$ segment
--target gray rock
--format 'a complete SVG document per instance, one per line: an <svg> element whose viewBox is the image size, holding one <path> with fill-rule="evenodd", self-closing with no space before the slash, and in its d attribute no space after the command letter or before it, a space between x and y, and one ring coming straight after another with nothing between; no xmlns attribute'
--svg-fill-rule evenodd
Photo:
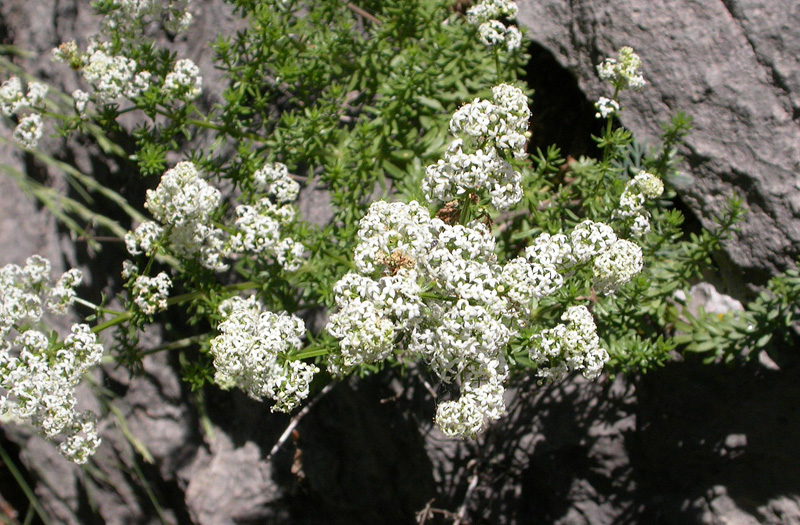
<svg viewBox="0 0 800 525"><path fill-rule="evenodd" d="M722 208L727 197L735 192L745 198L749 212L738 239L725 247L731 262L724 269L730 287L735 288L739 282L762 284L772 275L791 266L800 246L800 104L800 10L800 4L791 1L766 3L754 0L732 0L709 2L610 0L575 2L564 0L520 0L519 23L527 28L529 37L554 55L557 61L574 75L590 101L609 92L596 76L595 65L627 44L640 53L648 86L640 92L622 94L625 109L620 120L640 139L655 143L662 123L679 109L694 117L694 129L687 139L685 152L692 183L678 189L680 195L706 226Z"/></svg>

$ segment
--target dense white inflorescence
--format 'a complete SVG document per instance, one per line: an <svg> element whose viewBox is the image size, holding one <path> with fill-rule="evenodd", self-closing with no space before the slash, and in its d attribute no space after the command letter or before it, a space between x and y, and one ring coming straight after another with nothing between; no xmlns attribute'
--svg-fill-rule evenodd
<svg viewBox="0 0 800 525"><path fill-rule="evenodd" d="M94 89L94 95L99 102L104 103L114 102L121 96L132 98L139 95L146 84L147 75L137 77L137 65L134 60L123 56L110 54L108 43L93 41L90 45L84 58L85 65L82 70L84 76Z"/></svg>
<svg viewBox="0 0 800 525"><path fill-rule="evenodd" d="M35 148L43 133L43 122L40 113L30 113L24 116L19 114L26 109L40 109L44 104L48 89L47 85L37 82L27 82L27 95L24 93L21 80L17 77L12 77L0 85L0 113L9 117L17 115L19 119L12 136L18 144L24 148L31 149Z"/></svg>
<svg viewBox="0 0 800 525"><path fill-rule="evenodd" d="M567 322L550 329L546 329L530 338L529 358L538 365L537 375L543 380L549 382L561 380L571 371L579 371L586 377L590 379L596 378L609 358L608 353L600 345L599 338L596 333L596 326L589 310L583 306L574 306L567 309L561 319Z"/></svg>
<svg viewBox="0 0 800 525"><path fill-rule="evenodd" d="M506 209L515 204L522 198L521 174L513 169L506 159L507 154L523 158L528 134L527 130L530 113L525 95L520 89L510 85L502 84L494 88L492 101L477 99L456 111L450 121L450 132L457 137L446 151L445 158L428 167L422 185L426 198L432 202L436 200L447 202L452 199L463 198L466 194L483 192L487 193L496 209Z"/></svg>
<svg viewBox="0 0 800 525"><path fill-rule="evenodd" d="M296 209L287 202L297 198L299 186L277 164L258 171L255 177L256 185L281 205L266 197L259 198L255 203L238 205L234 210L233 224L216 226L213 219L221 200L221 193L202 179L195 165L190 162L181 162L164 174L156 190L148 190L145 205L157 221L144 221L133 231L124 235L127 248L132 255L151 255L159 244L180 257L195 257L204 267L216 271L226 270L229 265L224 261L243 253L271 258L287 271L296 271L304 261L305 247L302 243L284 235L283 230L295 220Z"/></svg>
<svg viewBox="0 0 800 525"><path fill-rule="evenodd" d="M112 9L107 15L103 22L108 29L121 31L129 34L140 35L145 25L152 21L159 21L168 32L178 34L186 31L190 25L193 18L188 9L191 0L119 0L113 3Z"/></svg>
<svg viewBox="0 0 800 525"><path fill-rule="evenodd" d="M75 390L83 374L100 362L104 349L86 324L74 324L69 335L60 343L51 341L44 332L31 328L40 322L45 309L55 315L64 315L75 296L73 288L81 282L81 273L74 269L64 273L55 285L51 286L49 261L39 256L31 256L25 266L7 265L0 270L0 386L5 392L0 399L0 413L30 423L49 439L64 439L60 449L64 456L77 463L84 463L100 443L93 424L93 414L76 412Z"/></svg>
<svg viewBox="0 0 800 525"><path fill-rule="evenodd" d="M224 270L228 265L224 263L226 234L214 225L211 217L221 200L221 193L203 180L193 163L184 161L179 163L164 174L158 187L154 190L148 190L145 206L164 229L170 248L176 255L197 258L204 267L216 271ZM147 251L152 247L158 229L149 225L138 233L142 226L131 237L125 238L128 245L134 248L133 255L141 249Z"/></svg>
<svg viewBox="0 0 800 525"><path fill-rule="evenodd" d="M153 221L145 221L138 226L133 232L127 232L124 238L128 252L133 255L143 254L150 256L164 233L164 229L160 225Z"/></svg>
<svg viewBox="0 0 800 525"><path fill-rule="evenodd" d="M318 369L313 365L290 359L291 353L300 349L302 345L301 339L305 332L303 321L295 316L284 313L275 313L263 310L255 297L244 299L235 297L224 301L218 309L223 319L218 328L220 335L211 340L210 349L216 370L215 383L226 389L236 387L242 389L251 397L258 400L267 397L275 401L272 411L289 412L308 396L310 383Z"/></svg>
<svg viewBox="0 0 800 525"><path fill-rule="evenodd" d="M496 263L494 238L484 224L452 225L435 218L418 203L378 202L373 204L361 223L355 255L356 272L347 273L333 288L338 310L332 314L326 330L339 340L339 353L330 360L329 369L339 375L354 366L382 361L396 352L424 361L443 382L460 384L461 395L458 401L440 403L436 419L438 426L449 435L472 436L484 429L486 421L499 418L505 410L502 401L502 383L508 373L503 351L517 330L517 315L525 310L534 296L542 297L560 285L545 281L545 269L529 264L525 259L506 264L505 268Z"/></svg>
<svg viewBox="0 0 800 525"><path fill-rule="evenodd" d="M72 92L72 96L75 109L78 114L82 116L86 111L90 96L87 92L86 92L79 89Z"/></svg>
<svg viewBox="0 0 800 525"><path fill-rule="evenodd" d="M496 208L507 208L521 200L521 179L506 159L523 156L530 113L524 91L506 84L494 87L492 100L477 99L454 112L449 129L456 137L439 163L428 167L422 185L429 201L450 201L440 212L441 218L431 218L429 211L418 203L374 202L361 221L354 256L355 270L345 275L333 288L337 308L325 328L339 340L339 352L329 357L329 372L339 376L356 366L379 362L393 356L424 361L442 382L458 384L460 397L439 403L435 423L447 436L473 437L504 413L503 384L509 372L505 353L512 339L529 330L542 300L555 295L575 272L593 271L593 285L598 293L611 294L642 269L642 251L635 243L619 239L610 225L586 219L575 226L569 234L539 234L522 255L499 265L495 253L495 239L486 223L451 224L460 217L460 207L487 196ZM530 356L543 380L557 380L574 370L590 378L598 376L609 356L600 346L591 312L583 306L572 306L562 315L563 324L536 332L530 339ZM660 194L659 182L641 175L627 187L628 193Z"/></svg>
<svg viewBox="0 0 800 525"><path fill-rule="evenodd" d="M595 258L593 268L594 275L593 284L596 291L602 294L609 294L614 292L642 270L643 264L643 256L641 248L628 240L618 239L604 252Z"/></svg>
<svg viewBox="0 0 800 525"><path fill-rule="evenodd" d="M265 165L254 173L254 181L258 190L266 192L275 197L277 203L288 203L296 201L298 197L300 188L299 184L291 178L287 168L284 164L276 162L276 163Z"/></svg>
<svg viewBox="0 0 800 525"><path fill-rule="evenodd" d="M23 91L21 80L17 77L11 77L0 85L0 111L6 116L12 116L22 109L27 106L27 100Z"/></svg>

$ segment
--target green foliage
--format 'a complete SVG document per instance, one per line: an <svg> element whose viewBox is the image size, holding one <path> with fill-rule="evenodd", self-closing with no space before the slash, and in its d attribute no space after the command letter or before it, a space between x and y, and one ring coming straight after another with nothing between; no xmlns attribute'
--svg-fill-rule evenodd
<svg viewBox="0 0 800 525"><path fill-rule="evenodd" d="M153 351L177 351L184 379L196 393L217 378L212 347L226 318L219 310L244 292L257 295L262 318L279 311L304 317L310 328L300 348L291 348L280 363L325 367L340 350L338 340L313 321L336 307L335 283L356 268L353 251L358 242L359 223L372 202L382 199L427 202L421 186L427 167L440 161L451 140L449 125L452 114L464 103L492 96L492 88L506 81L532 95L519 77L529 57L522 51L505 52L482 45L476 29L450 9L451 0L324 1L320 2L237 0L232 3L243 28L233 34L220 34L210 46L225 89L199 97L167 97L165 87L180 57L150 36L160 22L144 14L129 25L105 23L101 36L107 54L131 60L153 80L137 93L108 100L94 99L90 111L73 111L71 97L50 95L47 116L59 121L59 132L93 142L112 160L135 165L147 188L179 159L191 161L210 188L220 188L220 202L194 229L213 228L230 239L237 234L237 218L266 199L255 173L267 165L281 162L302 186L301 210L286 204L293 218L282 223L280 236L301 241L306 255L298 268L284 263L272 252L238 253L217 269L171 245L170 235L181 227L166 220L152 247L130 255L139 273L129 279L119 297L122 313L98 305L94 313L95 332L115 329L112 356L133 374L142 371L142 358ZM734 195L712 229L684 232L683 217L670 201L686 176L680 172L679 145L691 128L691 118L679 112L663 128L658 147L648 147L608 116L602 133L593 137L603 156L567 160L556 146L505 160L522 175L522 199L511 209L495 211L483 188L430 211L455 212L453 223L468 224L472 218L493 227L498 267L522 255L540 234L568 233L586 219L610 225L619 237L635 239L645 258L644 270L610 295L597 295L591 259L567 268L564 287L525 306L531 312L501 357L528 373L537 373L529 352L534 338L558 324L568 306L589 307L608 356L607 372L646 372L672 359L676 352L704 353L709 361L730 361L768 346L775 334L786 334L797 320L800 278L794 270L776 278L744 312L720 316L690 312L678 298L713 265L712 256L731 238L746 209L741 199ZM5 171L77 235L120 239L155 213L67 164L35 151L35 158L64 173L78 197L66 197L6 167ZM638 236L633 218L619 213L621 199L641 170L669 183L663 195L642 205L641 217L649 217L649 231ZM134 299L134 279L163 271L174 277L168 312L144 314ZM362 364L344 372L365 375L387 367L406 374L408 340L397 334L389 360ZM139 338L151 323L160 323L170 343L144 351ZM110 20L121 12L117 0L102 0L93 6ZM78 53L68 57L68 64L84 73L92 57ZM118 212L108 217L92 211L97 201ZM460 300L456 294L433 298L444 303ZM625 101L617 80L613 100ZM92 239L91 249L103 250L103 243ZM385 269L383 276L392 276L401 266ZM310 388L319 389L323 380L317 378Z"/></svg>
<svg viewBox="0 0 800 525"><path fill-rule="evenodd" d="M685 345L685 352L705 354L704 362L710 363L718 361L729 363L741 358L756 356L759 351L772 349L776 338L786 346L791 346L792 330L800 319L800 273L796 270L790 270L773 278L768 283L764 291L742 311L733 311L723 314L711 314L700 308L695 315L686 310L683 318L675 324L677 334L674 338L677 344Z"/></svg>

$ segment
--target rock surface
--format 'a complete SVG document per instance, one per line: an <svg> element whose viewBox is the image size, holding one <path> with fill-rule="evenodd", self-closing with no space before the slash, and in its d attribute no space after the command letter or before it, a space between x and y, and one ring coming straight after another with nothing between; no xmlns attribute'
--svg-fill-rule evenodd
<svg viewBox="0 0 800 525"><path fill-rule="evenodd" d="M766 370L755 363L743 368L708 367L694 362L675 363L643 376L588 383L579 379L544 388L521 378L509 392L509 414L476 443L447 440L431 427L435 404L427 387L419 378L401 386L390 373L334 387L304 418L272 457L271 451L291 419L237 393L205 389L205 417L198 409L197 398L179 378L179 362L162 356L148 358L139 377L108 367L97 379L118 397L113 403L128 425L124 429L106 406L100 428L104 442L98 453L99 474L91 475L65 463L50 444L18 427L4 427L5 443L20 445L20 457L44 506L58 523L410 523L424 514L434 522L460 516L473 523L800 523L800 432L794 423L800 413L797 362ZM687 155L694 184L680 191L696 214L707 220L736 187L747 199L752 212L739 240L730 246L729 289L743 282L733 268L757 283L788 264L800 239L800 180L797 175L800 92L800 7L786 1L783 10L764 2L520 1L520 17L541 49L548 50L577 80L575 104L582 105L603 93L593 66L622 45L633 45L644 59L649 91L631 95L622 122L648 141L656 138L659 123L679 108L696 117ZM7 42L38 53L28 63L36 73L69 91L77 86L71 73L49 63L49 49L69 38L83 39L97 28L86 2L75 0L0 3L0 33ZM10 178L0 175L0 265L40 252L63 267L80 265L89 258L85 246L68 241L49 216L25 197ZM195 31L175 46L204 66L203 76L212 79L205 42L230 19L218 2L197 1ZM45 145L94 175L132 184L124 166L99 165L99 153L84 145L53 139ZM17 151L0 146L0 163L59 187L58 178ZM90 270L89 293L98 293L107 281ZM110 247L104 255L115 264L124 254ZM134 447L124 432L136 437L148 451Z"/></svg>
<svg viewBox="0 0 800 525"><path fill-rule="evenodd" d="M520 0L518 22L528 29L528 36L555 56L556 60L573 74L590 101L609 93L597 76L594 66L623 46L632 46L641 56L648 86L639 93L626 92L622 98L625 110L620 119L641 140L656 143L661 124L679 109L694 118L694 128L686 142L687 169L693 181L678 190L682 198L707 226L723 207L727 197L735 192L745 199L749 212L738 240L725 247L730 260L723 268L726 279L734 292L740 283L762 284L772 275L790 267L800 252L800 45L800 4L792 1L718 0L705 2L614 0L575 2L568 0Z"/></svg>

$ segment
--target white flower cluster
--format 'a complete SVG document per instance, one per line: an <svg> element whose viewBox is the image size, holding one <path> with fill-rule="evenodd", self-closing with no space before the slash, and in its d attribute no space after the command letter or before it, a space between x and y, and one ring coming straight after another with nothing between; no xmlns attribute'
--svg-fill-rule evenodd
<svg viewBox="0 0 800 525"><path fill-rule="evenodd" d="M240 205L235 208L236 218L230 239L229 250L234 253L249 253L273 257L286 271L295 271L302 265L305 248L302 243L283 235L283 229L294 221L296 212L294 207L290 204L298 198L300 186L290 175L286 166L281 163L265 164L252 175L256 193L265 193L273 199L262 197L252 205Z"/></svg>
<svg viewBox="0 0 800 525"><path fill-rule="evenodd" d="M445 158L428 167L422 184L426 198L431 202L437 199L444 202L461 197L471 191L478 192L484 190L488 193L495 208L506 209L522 199L521 175L503 158L509 153L515 157L525 157L525 144L529 135L527 130L530 112L524 92L512 85L502 84L493 88L493 101L478 99L463 106L455 112L450 122L450 131L456 138L445 153Z"/></svg>
<svg viewBox="0 0 800 525"><path fill-rule="evenodd" d="M215 372L215 382L225 389L238 387L257 400L267 397L275 401L272 411L289 412L308 396L310 383L319 368L298 360L291 360L291 353L301 348L305 327L302 320L292 315L263 311L255 297L245 299L236 297L223 301L219 308L223 320L218 327L220 335L210 341L210 351L214 359Z"/></svg>
<svg viewBox="0 0 800 525"><path fill-rule="evenodd" d="M185 32L188 28L193 18L188 9L191 0L167 0L165 6L163 0L117 0L104 21L106 27L112 29L121 29L134 34L139 34L146 23L151 19L160 21L166 30L174 34Z"/></svg>
<svg viewBox="0 0 800 525"><path fill-rule="evenodd" d="M534 269L538 268L537 280L530 281L546 287L549 282L557 290L563 282L563 276L580 264L592 262L593 274L593 285L597 293L611 294L641 271L643 264L642 250L636 245L626 240L618 239L611 227L605 224L586 220L577 225L568 236L562 234L550 235L545 233L538 236L526 250L525 254Z"/></svg>
<svg viewBox="0 0 800 525"><path fill-rule="evenodd" d="M72 95L76 111L79 115L83 115L91 98L101 104L113 103L123 96L133 100L149 89L155 82L151 72L143 70L139 71L136 61L125 56L112 54L110 43L92 40L85 54L81 53L74 41L62 44L52 52L54 60L67 63L72 67L83 72L84 79L94 88L91 94L81 90L74 91ZM198 97L202 92L202 80L198 66L190 59L179 59L161 83L160 90L166 99L188 102ZM147 10L149 2L130 2L130 9Z"/></svg>
<svg viewBox="0 0 800 525"><path fill-rule="evenodd" d="M641 89L646 83L640 70L642 64L640 58L631 47L621 47L616 58L606 58L602 63L597 66L598 75L603 80L607 80L618 90L629 88L632 89Z"/></svg>
<svg viewBox="0 0 800 525"><path fill-rule="evenodd" d="M166 310L169 291L172 285L172 281L166 273L161 272L154 277L140 276L136 278L132 285L131 291L134 297L133 302L140 311L146 315L152 315L161 311Z"/></svg>
<svg viewBox="0 0 800 525"><path fill-rule="evenodd" d="M166 76L163 84L161 90L166 97L187 102L194 100L202 93L202 78L198 67L191 59L181 59L174 64L173 68Z"/></svg>
<svg viewBox="0 0 800 525"><path fill-rule="evenodd" d="M12 77L0 85L0 112L4 115L10 117L16 115L26 109L40 108L43 104L49 88L42 83L34 82L29 82L27 86L27 95L23 90L21 80L17 77ZM43 133L43 122L39 113L33 112L20 118L13 133L13 137L22 147L30 149L35 148Z"/></svg>
<svg viewBox="0 0 800 525"><path fill-rule="evenodd" d="M79 116L84 116L89 100L90 96L87 92L77 89L72 94L73 102L75 109Z"/></svg>
<svg viewBox="0 0 800 525"><path fill-rule="evenodd" d="M296 271L303 262L305 247L302 243L283 235L283 229L295 220L296 209L290 204L279 205L264 196L252 204L236 205L234 223L227 227L214 225L212 217L221 200L221 193L201 178L195 165L190 162L181 162L164 174L156 190L148 190L145 205L156 220L143 222L134 231L126 233L125 240L129 253L151 255L158 245L168 248L178 257L196 257L205 268L216 271L224 271L228 266L223 260L238 254L248 253L272 258L287 271ZM256 184L280 203L298 198L299 186L277 164L260 169L255 176Z"/></svg>
<svg viewBox="0 0 800 525"><path fill-rule="evenodd" d="M468 22L473 25L478 26L479 35L482 42L489 47L505 44L507 51L512 51L519 48L521 44L522 36L518 28L512 25L506 26L501 19L505 18L512 19L516 17L518 10L516 2L509 0L483 0L468 9L466 16Z"/></svg>
<svg viewBox="0 0 800 525"><path fill-rule="evenodd" d="M26 261L25 267L7 265L0 270L0 387L5 393L0 399L0 413L14 417L32 424L48 439L64 439L59 448L64 456L77 463L84 463L93 454L100 442L95 430L93 413L76 413L75 389L83 374L100 361L104 350L89 326L82 324L72 325L70 334L59 344L52 343L44 332L30 328L40 322L44 306L52 313L62 315L75 296L73 288L81 282L81 274L77 269L66 272L51 288L49 260L34 255Z"/></svg>
<svg viewBox="0 0 800 525"><path fill-rule="evenodd" d="M585 306L572 306L560 318L567 324L560 324L550 329L545 329L531 338L529 353L530 359L539 365L537 374L542 380L550 382L561 380L571 371L579 371L587 378L592 379L598 376L610 355L601 347L592 315Z"/></svg>
<svg viewBox="0 0 800 525"><path fill-rule="evenodd" d="M507 374L488 374L473 376L462 384L460 398L455 401L448 401L440 403L437 407L435 422L445 435L453 437L474 437L485 429L485 419L496 420L503 416L505 411L503 397L504 392L503 381L507 378Z"/></svg>
<svg viewBox="0 0 800 525"><path fill-rule="evenodd" d="M34 113L21 118L13 133L13 137L22 147L30 149L35 148L43 133L43 123L39 114Z"/></svg>
<svg viewBox="0 0 800 525"><path fill-rule="evenodd" d="M631 236L640 237L650 232L650 213L644 209L645 200L657 198L662 195L664 188L663 182L658 177L645 171L641 170L636 176L627 182L620 200L619 208L615 209L613 217L619 219L633 219L631 227Z"/></svg>
<svg viewBox="0 0 800 525"><path fill-rule="evenodd" d="M6 116L12 116L24 109L29 108L36 108L41 106L48 92L48 87L44 84L37 82L29 82L27 85L27 95L23 90L21 80L17 77L12 77L0 85L0 112Z"/></svg>
<svg viewBox="0 0 800 525"><path fill-rule="evenodd" d="M604 119L615 114L619 112L620 108L619 104L617 101L604 97L600 97L595 104L595 108L598 110L594 117Z"/></svg>
<svg viewBox="0 0 800 525"><path fill-rule="evenodd" d="M11 116L15 114L20 110L27 106L27 101L22 87L21 80L17 77L11 77L0 86L0 111L6 116Z"/></svg>
<svg viewBox="0 0 800 525"><path fill-rule="evenodd" d="M152 255L153 251L156 247L164 232L164 228L155 222L151 221L142 222L133 232L127 232L124 238L128 252L133 255L138 255L143 253L148 256Z"/></svg>
<svg viewBox="0 0 800 525"><path fill-rule="evenodd" d="M329 365L332 373L339 374L354 366L382 361L395 352L426 362L443 382L460 384L461 395L458 400L440 404L436 418L438 427L449 436L473 436L484 428L487 420L498 419L505 411L502 385L508 373L503 350L525 322L532 301L555 292L563 281L554 268L520 258L509 262L504 266L497 264L494 238L484 224L451 225L430 216L428 210L416 202L408 203L379 201L372 204L366 216L361 220L354 260L357 271L346 274L334 287L337 311L332 314L326 330L338 339L340 352L331 358Z"/></svg>
<svg viewBox="0 0 800 525"><path fill-rule="evenodd" d="M271 164L267 164L254 173L254 181L257 188L260 191L266 192L275 197L276 201L280 204L293 202L297 200L299 194L300 188L299 184L290 176L287 166L281 163L277 162Z"/></svg>
<svg viewBox="0 0 800 525"><path fill-rule="evenodd" d="M246 252L273 257L286 271L295 271L300 267L305 249L303 244L287 237L282 237L282 227L294 221L295 209L289 205L277 206L267 198L262 198L254 205L240 205L235 208L237 218L234 224L235 233L230 236L230 251L238 253Z"/></svg>
<svg viewBox="0 0 800 525"><path fill-rule="evenodd" d="M100 103L108 103L116 101L121 96L132 98L136 97L149 87L151 75L148 71L137 72L137 65L134 60L123 56L110 54L108 43L93 41L90 45L85 56L81 58L84 65L82 70L85 78L94 88L94 95ZM54 57L58 58L63 55L54 51Z"/></svg>
<svg viewBox="0 0 800 525"><path fill-rule="evenodd" d="M221 193L203 180L194 164L190 162L185 161L179 163L173 168L165 172L157 188L147 191L145 206L160 224L143 223L131 234L125 237L130 253L135 254L152 250L155 240L164 235L172 251L179 256L196 257L204 267L216 271L223 271L227 266L222 260L226 254L224 247L225 235L223 231L212 224L211 216L221 201Z"/></svg>
<svg viewBox="0 0 800 525"><path fill-rule="evenodd" d="M605 294L610 294L629 281L643 269L643 256L641 248L634 243L623 239L618 239L606 250L595 258L593 266L593 286L598 293Z"/></svg>

